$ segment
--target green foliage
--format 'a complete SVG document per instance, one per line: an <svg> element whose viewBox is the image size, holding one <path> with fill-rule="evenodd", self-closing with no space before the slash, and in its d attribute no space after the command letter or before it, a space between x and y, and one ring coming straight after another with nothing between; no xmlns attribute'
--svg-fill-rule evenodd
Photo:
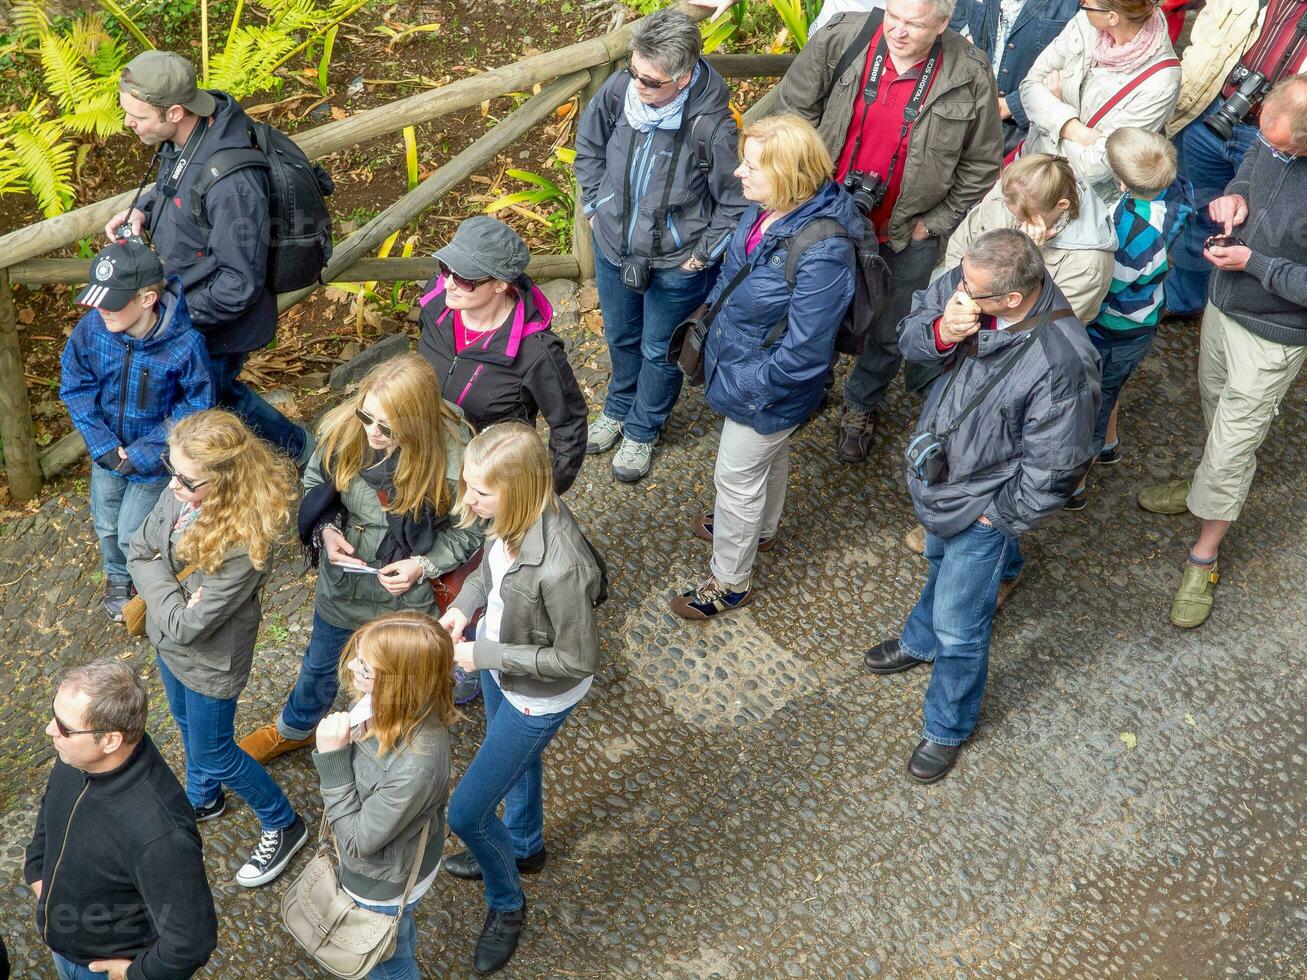
<svg viewBox="0 0 1307 980"><path fill-rule="evenodd" d="M529 185L529 189L507 194L493 200L486 207L486 213L492 214L510 207L546 226L554 233L559 252L566 252L571 248L573 215L575 205L573 192L574 176L571 169L575 159L575 151L570 148L557 148L552 166L564 172L565 178L559 183L538 173L512 168L505 170L507 176Z"/></svg>
<svg viewBox="0 0 1307 980"><path fill-rule="evenodd" d="M72 181L75 146L64 137L64 130L58 121L48 117L48 102L34 98L27 109L7 112L0 116L0 193L31 192L47 217L53 217L66 211L73 197Z"/></svg>

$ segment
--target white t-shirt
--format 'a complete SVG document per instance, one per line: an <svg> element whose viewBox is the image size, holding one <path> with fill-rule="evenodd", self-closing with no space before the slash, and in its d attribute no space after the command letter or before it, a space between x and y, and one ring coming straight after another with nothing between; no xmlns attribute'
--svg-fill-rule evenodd
<svg viewBox="0 0 1307 980"><path fill-rule="evenodd" d="M865 13L875 9L885 8L885 0L825 0L817 16L809 26L809 38L828 23L836 14L852 12Z"/></svg>
<svg viewBox="0 0 1307 980"><path fill-rule="evenodd" d="M533 697L502 689L499 670L490 670L490 674L508 703L525 715L536 716L557 713L571 708L583 698L592 685L593 677L587 676L572 688L560 694L546 697ZM485 638L496 642L500 641L500 628L504 607L501 591L501 585L504 576L512 564L501 539L496 539L491 546L487 559L491 574L492 584L487 599L485 613L479 628Z"/></svg>

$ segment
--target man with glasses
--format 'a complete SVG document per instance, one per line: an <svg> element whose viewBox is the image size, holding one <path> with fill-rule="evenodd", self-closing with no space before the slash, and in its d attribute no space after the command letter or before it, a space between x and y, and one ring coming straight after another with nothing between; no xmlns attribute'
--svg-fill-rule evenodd
<svg viewBox="0 0 1307 980"><path fill-rule="evenodd" d="M1047 271L1039 248L1019 230L999 229L977 237L959 265L923 290L902 328L901 348L907 361L944 369L932 384L907 453L909 488L915 512L926 530L927 582L900 636L882 642L864 655L865 666L874 674L896 674L924 664L934 665L925 699L923 735L908 760L908 778L923 784L943 779L976 726L987 677L991 624L1003 583L1013 583L1022 570L1019 536L1063 509L1093 458L1093 431L1100 400L1099 358L1083 327Z"/></svg>
<svg viewBox="0 0 1307 980"><path fill-rule="evenodd" d="M193 809L177 780L145 730L148 706L144 683L127 665L109 657L67 671L56 690L46 731L58 756L46 786L27 853L23 877L37 897L36 927L51 951L58 980L189 978L207 962L217 943L216 916Z"/></svg>
<svg viewBox="0 0 1307 980"><path fill-rule="evenodd" d="M837 457L847 463L865 460L872 442L873 418L900 366L897 326L910 310L914 291L924 288L939 257L941 239L946 239L997 180L1002 159L1003 137L994 75L984 55L948 27L954 0L889 0L884 11L839 16L810 39L780 83L777 105L814 123L836 162L836 175L868 215L893 278L892 289L873 333L853 367L844 388L844 409L837 444ZM913 371L908 387L922 382Z"/></svg>
<svg viewBox="0 0 1307 980"><path fill-rule="evenodd" d="M1199 536L1191 548L1170 611L1171 623L1180 628L1196 628L1209 618L1219 577L1218 549L1249 493L1256 466L1256 453L1268 433L1281 403L1307 360L1307 132L1307 73L1276 84L1261 106L1261 132L1223 195L1210 203L1209 214L1219 233L1206 241L1203 256L1214 268L1202 321L1199 366L1199 395L1207 436L1202 458L1191 479L1180 479L1141 490L1137 501L1143 509L1170 516L1190 512L1200 520Z"/></svg>

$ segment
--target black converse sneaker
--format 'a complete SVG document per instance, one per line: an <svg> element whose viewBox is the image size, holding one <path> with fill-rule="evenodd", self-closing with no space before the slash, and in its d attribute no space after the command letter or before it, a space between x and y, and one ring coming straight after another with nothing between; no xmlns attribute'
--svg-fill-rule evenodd
<svg viewBox="0 0 1307 980"><path fill-rule="evenodd" d="M196 823L201 823L215 819L225 813L226 807L225 794L221 789L217 796L211 801L203 805L194 807Z"/></svg>
<svg viewBox="0 0 1307 980"><path fill-rule="evenodd" d="M285 829L274 831L264 831L259 842L250 858L239 870L236 877L237 883L244 887L257 887L272 881L281 874L297 851L304 846L308 839L308 829L297 814L294 823Z"/></svg>

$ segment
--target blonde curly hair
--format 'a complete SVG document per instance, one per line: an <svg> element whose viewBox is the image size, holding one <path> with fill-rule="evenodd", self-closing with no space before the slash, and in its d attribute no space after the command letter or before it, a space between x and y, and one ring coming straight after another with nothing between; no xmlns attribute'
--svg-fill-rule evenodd
<svg viewBox="0 0 1307 980"><path fill-rule="evenodd" d="M195 519L182 534L176 554L184 562L195 563L206 572L215 572L232 549L243 549L256 569L266 569L272 548L287 526L297 481L291 462L256 437L234 413L219 409L210 409L185 417L172 428L168 438L169 448L186 454L198 469L191 477L210 486Z"/></svg>

